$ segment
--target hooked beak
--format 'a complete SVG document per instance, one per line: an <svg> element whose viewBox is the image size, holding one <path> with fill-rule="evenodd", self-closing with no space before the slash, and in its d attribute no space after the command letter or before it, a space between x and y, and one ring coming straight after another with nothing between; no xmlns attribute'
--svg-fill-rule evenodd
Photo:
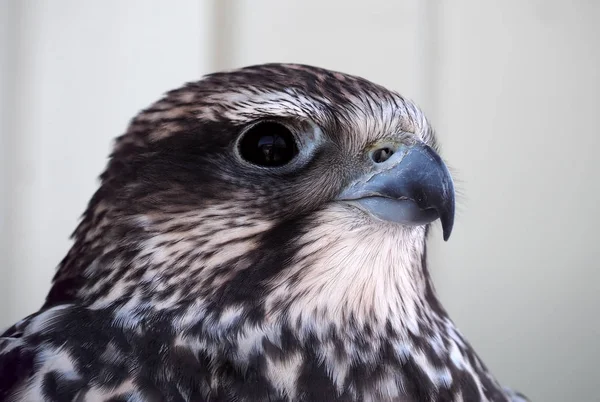
<svg viewBox="0 0 600 402"><path fill-rule="evenodd" d="M437 153L430 147L421 143L409 146L403 145L386 161L375 165L378 170L363 177L352 183L338 196L337 200L349 202L355 205L376 217L383 220L409 225L424 225L440 219L443 231L443 238L447 241L452 231L455 209L455 194L452 178L446 166Z"/></svg>

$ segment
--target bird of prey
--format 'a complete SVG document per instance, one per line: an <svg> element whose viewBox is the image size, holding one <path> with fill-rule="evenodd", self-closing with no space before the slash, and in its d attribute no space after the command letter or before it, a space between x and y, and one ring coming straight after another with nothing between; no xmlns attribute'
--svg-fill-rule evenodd
<svg viewBox="0 0 600 402"><path fill-rule="evenodd" d="M523 396L500 385L456 327L437 298L426 263L426 238L430 224L439 220L447 241L454 223L455 197L452 178L437 149L434 131L420 109L411 101L363 78L299 64L264 64L210 75L171 91L132 120L125 134L117 138L106 170L73 236L75 242L58 269L43 308L9 328L0 339L0 401L204 401L208 402L307 401L415 402L420 401L525 401Z"/></svg>

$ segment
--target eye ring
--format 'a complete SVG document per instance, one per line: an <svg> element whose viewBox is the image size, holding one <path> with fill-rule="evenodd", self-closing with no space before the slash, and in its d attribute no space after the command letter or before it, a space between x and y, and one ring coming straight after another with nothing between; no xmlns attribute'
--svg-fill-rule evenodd
<svg viewBox="0 0 600 402"><path fill-rule="evenodd" d="M250 126L244 130L238 140L237 145L239 156L247 162L257 166L268 168L275 168L284 166L291 162L299 153L297 142L295 137L291 130L282 123L268 120L258 122Z"/></svg>

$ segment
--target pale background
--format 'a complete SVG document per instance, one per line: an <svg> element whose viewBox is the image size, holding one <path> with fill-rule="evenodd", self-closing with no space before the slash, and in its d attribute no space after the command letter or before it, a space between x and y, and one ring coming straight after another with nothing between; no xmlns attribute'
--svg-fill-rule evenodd
<svg viewBox="0 0 600 402"><path fill-rule="evenodd" d="M430 260L439 292L450 313L502 383L519 388L535 401L599 401L600 361L600 256L599 235L600 169L595 159L600 149L600 0L510 0L294 1L260 0L200 1L0 0L0 259L0 328L40 308L55 267L71 245L68 238L97 184L96 178L104 166L112 138L123 132L130 117L166 91L215 70L271 61L303 62L356 74L393 88L421 104L437 128L445 157L453 168L462 191L455 230L448 244L441 241L437 228L432 239Z"/></svg>

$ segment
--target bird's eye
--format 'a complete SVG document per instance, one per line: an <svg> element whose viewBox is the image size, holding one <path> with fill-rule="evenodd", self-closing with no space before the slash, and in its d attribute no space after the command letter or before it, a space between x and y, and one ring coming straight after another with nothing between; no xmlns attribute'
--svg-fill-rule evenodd
<svg viewBox="0 0 600 402"><path fill-rule="evenodd" d="M386 147L385 147L377 149L371 155L372 158L375 163L382 163L386 161L392 156L394 152L392 148Z"/></svg>
<svg viewBox="0 0 600 402"><path fill-rule="evenodd" d="M269 167L276 167L285 165L293 159L298 153L298 148L295 141L294 136L290 130L281 124L273 122L261 122L253 126L244 133L239 143L239 150L240 154L246 161L260 166Z"/></svg>

